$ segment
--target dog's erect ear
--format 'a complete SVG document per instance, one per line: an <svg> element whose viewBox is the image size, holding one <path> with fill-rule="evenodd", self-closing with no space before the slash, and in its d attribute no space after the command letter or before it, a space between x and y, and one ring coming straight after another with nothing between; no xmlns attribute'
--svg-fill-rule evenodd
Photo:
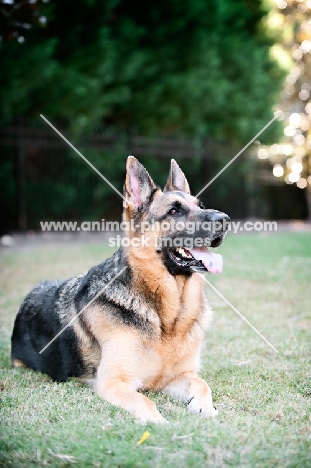
<svg viewBox="0 0 311 468"><path fill-rule="evenodd" d="M126 169L126 178L124 188L124 196L127 201L133 203L137 209L141 208L146 202L153 191L157 188L153 181L144 167L135 157L129 156L127 160Z"/></svg>
<svg viewBox="0 0 311 468"><path fill-rule="evenodd" d="M185 176L183 172L178 165L174 159L172 159L171 162L171 166L167 182L164 191L181 191L190 194L190 190L189 185Z"/></svg>

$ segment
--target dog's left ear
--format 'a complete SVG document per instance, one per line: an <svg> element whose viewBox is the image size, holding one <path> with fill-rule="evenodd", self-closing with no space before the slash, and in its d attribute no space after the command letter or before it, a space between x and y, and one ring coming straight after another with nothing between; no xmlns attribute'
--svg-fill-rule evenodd
<svg viewBox="0 0 311 468"><path fill-rule="evenodd" d="M140 209L147 201L153 191L157 188L146 169L144 167L135 157L129 156L127 160L126 169L126 178L124 188L124 196L127 202L133 203L135 205L136 209Z"/></svg>
<svg viewBox="0 0 311 468"><path fill-rule="evenodd" d="M171 166L167 182L164 191L179 191L184 192L188 194L190 194L190 190L188 182L183 172L178 165L174 159L172 159L171 162Z"/></svg>

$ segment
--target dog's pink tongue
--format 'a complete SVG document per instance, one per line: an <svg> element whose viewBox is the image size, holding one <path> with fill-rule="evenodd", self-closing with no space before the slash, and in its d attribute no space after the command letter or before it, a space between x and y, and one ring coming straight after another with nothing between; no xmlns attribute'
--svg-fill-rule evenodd
<svg viewBox="0 0 311 468"><path fill-rule="evenodd" d="M223 264L223 260L222 255L213 253L214 252L209 251L206 247L201 247L203 248L198 248L189 250L191 254L196 260L200 260L204 265L209 272L214 273L220 273L222 272Z"/></svg>

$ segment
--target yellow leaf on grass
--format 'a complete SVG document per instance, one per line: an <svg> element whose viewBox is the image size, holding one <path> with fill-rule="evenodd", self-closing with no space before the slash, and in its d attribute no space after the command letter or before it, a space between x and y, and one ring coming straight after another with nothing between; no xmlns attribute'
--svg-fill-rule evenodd
<svg viewBox="0 0 311 468"><path fill-rule="evenodd" d="M148 431L145 431L142 436L140 440L137 443L137 445L141 445L143 443L149 438L150 434Z"/></svg>

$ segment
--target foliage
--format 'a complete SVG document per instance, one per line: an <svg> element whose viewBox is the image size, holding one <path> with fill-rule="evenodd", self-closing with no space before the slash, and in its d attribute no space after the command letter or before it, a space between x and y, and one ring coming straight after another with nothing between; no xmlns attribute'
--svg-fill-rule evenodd
<svg viewBox="0 0 311 468"><path fill-rule="evenodd" d="M130 2L123 0L83 0L79 2L72 0L36 0L29 2L15 0L0 4L0 61L2 70L0 92L0 124L12 124L21 117L37 120L41 113L62 129L67 129L70 139L97 131L116 131L120 134L163 135L190 135L194 138L206 138L223 141L232 146L231 154L212 153L216 163L200 163L191 155L184 168L194 190L199 190L221 169L221 165L235 154L235 149L250 140L272 117L272 108L282 75L280 68L270 56L270 49L275 39L267 34L263 21L267 13L260 0L152 0L147 4L141 0ZM55 175L38 174L37 180L29 179L26 184L28 204L28 227L36 227L38 219L67 218L76 211L76 218L97 219L102 216L118 217L118 203L110 189L82 161L71 164L71 156L67 152L61 174ZM87 151L92 161L118 189L122 189L126 152L105 153ZM16 229L16 215L13 206L17 206L17 192L13 186L14 180L12 152L2 147L3 172L11 171L12 177L4 176L4 191L9 200L0 204L10 220L4 230ZM214 184L212 193L221 209L224 199L243 183L242 176L243 163L240 159L221 176L221 188ZM167 175L167 161L160 161L156 154L154 158L142 158L159 184L163 183ZM261 136L261 142L272 142L278 132L278 125L275 121ZM37 167L45 156L38 152ZM49 203L50 210L45 210L44 202ZM235 206L241 206L238 198Z"/></svg>
<svg viewBox="0 0 311 468"><path fill-rule="evenodd" d="M141 0L132 3L121 0L85 0L80 2L52 0L48 3L34 2L37 6L33 16L42 20L32 22L27 9L27 21L33 26L21 35L12 22L12 35L7 34L0 46L1 63L6 72L1 79L0 97L2 102L0 117L2 123L12 121L16 115L37 115L41 113L64 123L78 133L97 127L114 125L126 128L131 127L145 133L164 133L186 132L194 134L207 134L218 138L242 141L249 139L271 118L271 109L281 77L279 67L269 58L269 48L272 42L260 26L264 13L261 1L229 0L183 0L153 0L147 4ZM265 136L272 138L273 128Z"/></svg>

